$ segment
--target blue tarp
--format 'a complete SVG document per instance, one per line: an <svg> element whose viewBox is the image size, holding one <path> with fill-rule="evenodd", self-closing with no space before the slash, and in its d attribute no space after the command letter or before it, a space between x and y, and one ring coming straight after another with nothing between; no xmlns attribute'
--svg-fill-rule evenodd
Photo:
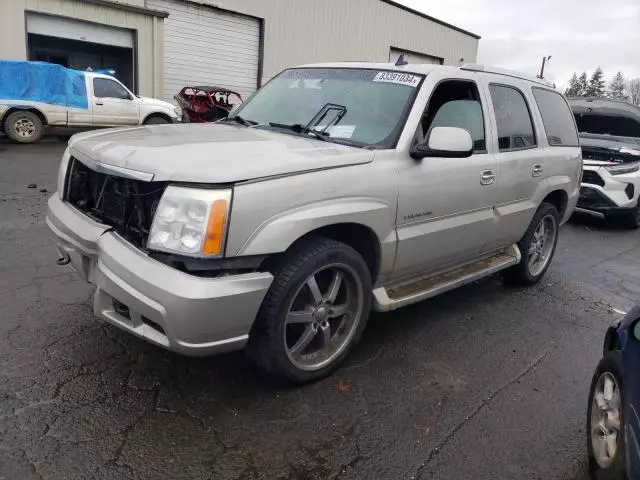
<svg viewBox="0 0 640 480"><path fill-rule="evenodd" d="M38 62L7 60L0 60L0 103L3 99L32 101L68 107L88 109L88 102L85 78L84 72L68 69L59 65L43 62Z"/></svg>

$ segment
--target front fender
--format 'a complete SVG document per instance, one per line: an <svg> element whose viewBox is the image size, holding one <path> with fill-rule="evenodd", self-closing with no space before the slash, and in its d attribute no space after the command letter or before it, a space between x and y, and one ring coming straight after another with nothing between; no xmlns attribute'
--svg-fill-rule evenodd
<svg viewBox="0 0 640 480"><path fill-rule="evenodd" d="M395 254L395 235L394 224L395 220L393 210L389 205L377 199L367 198L338 198L316 202L285 211L269 219L260 225L234 255L238 256L261 255L284 252L296 241L306 235L323 227L340 224L357 224L367 227L373 231L378 239L380 246L381 260L380 271L385 273L393 264L393 258Z"/></svg>

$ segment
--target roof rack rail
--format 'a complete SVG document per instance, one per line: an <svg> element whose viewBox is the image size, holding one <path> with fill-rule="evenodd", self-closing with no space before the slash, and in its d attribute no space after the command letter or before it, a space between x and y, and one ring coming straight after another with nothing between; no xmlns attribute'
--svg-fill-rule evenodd
<svg viewBox="0 0 640 480"><path fill-rule="evenodd" d="M489 73L503 75L529 81L554 88L554 84L543 79L528 75L516 71L495 67L487 66L480 64L468 63L459 67L463 70Z"/></svg>

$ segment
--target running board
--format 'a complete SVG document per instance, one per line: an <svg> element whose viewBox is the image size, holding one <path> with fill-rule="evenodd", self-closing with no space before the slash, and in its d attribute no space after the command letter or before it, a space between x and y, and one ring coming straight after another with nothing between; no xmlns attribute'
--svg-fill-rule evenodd
<svg viewBox="0 0 640 480"><path fill-rule="evenodd" d="M373 291L374 299L374 309L381 312L394 310L401 307L427 299L469 283L519 263L521 259L519 248L515 244L496 254L454 270L430 277L423 277L406 282L377 288Z"/></svg>

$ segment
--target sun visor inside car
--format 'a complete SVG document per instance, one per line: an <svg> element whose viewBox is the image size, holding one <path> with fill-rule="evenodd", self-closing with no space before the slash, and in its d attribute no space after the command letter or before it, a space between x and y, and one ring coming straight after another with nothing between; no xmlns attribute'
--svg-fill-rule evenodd
<svg viewBox="0 0 640 480"><path fill-rule="evenodd" d="M88 102L85 78L84 72L68 69L59 65L43 62L37 62L6 60L0 60L0 103L4 100L19 100L37 102L75 108L88 109Z"/></svg>

